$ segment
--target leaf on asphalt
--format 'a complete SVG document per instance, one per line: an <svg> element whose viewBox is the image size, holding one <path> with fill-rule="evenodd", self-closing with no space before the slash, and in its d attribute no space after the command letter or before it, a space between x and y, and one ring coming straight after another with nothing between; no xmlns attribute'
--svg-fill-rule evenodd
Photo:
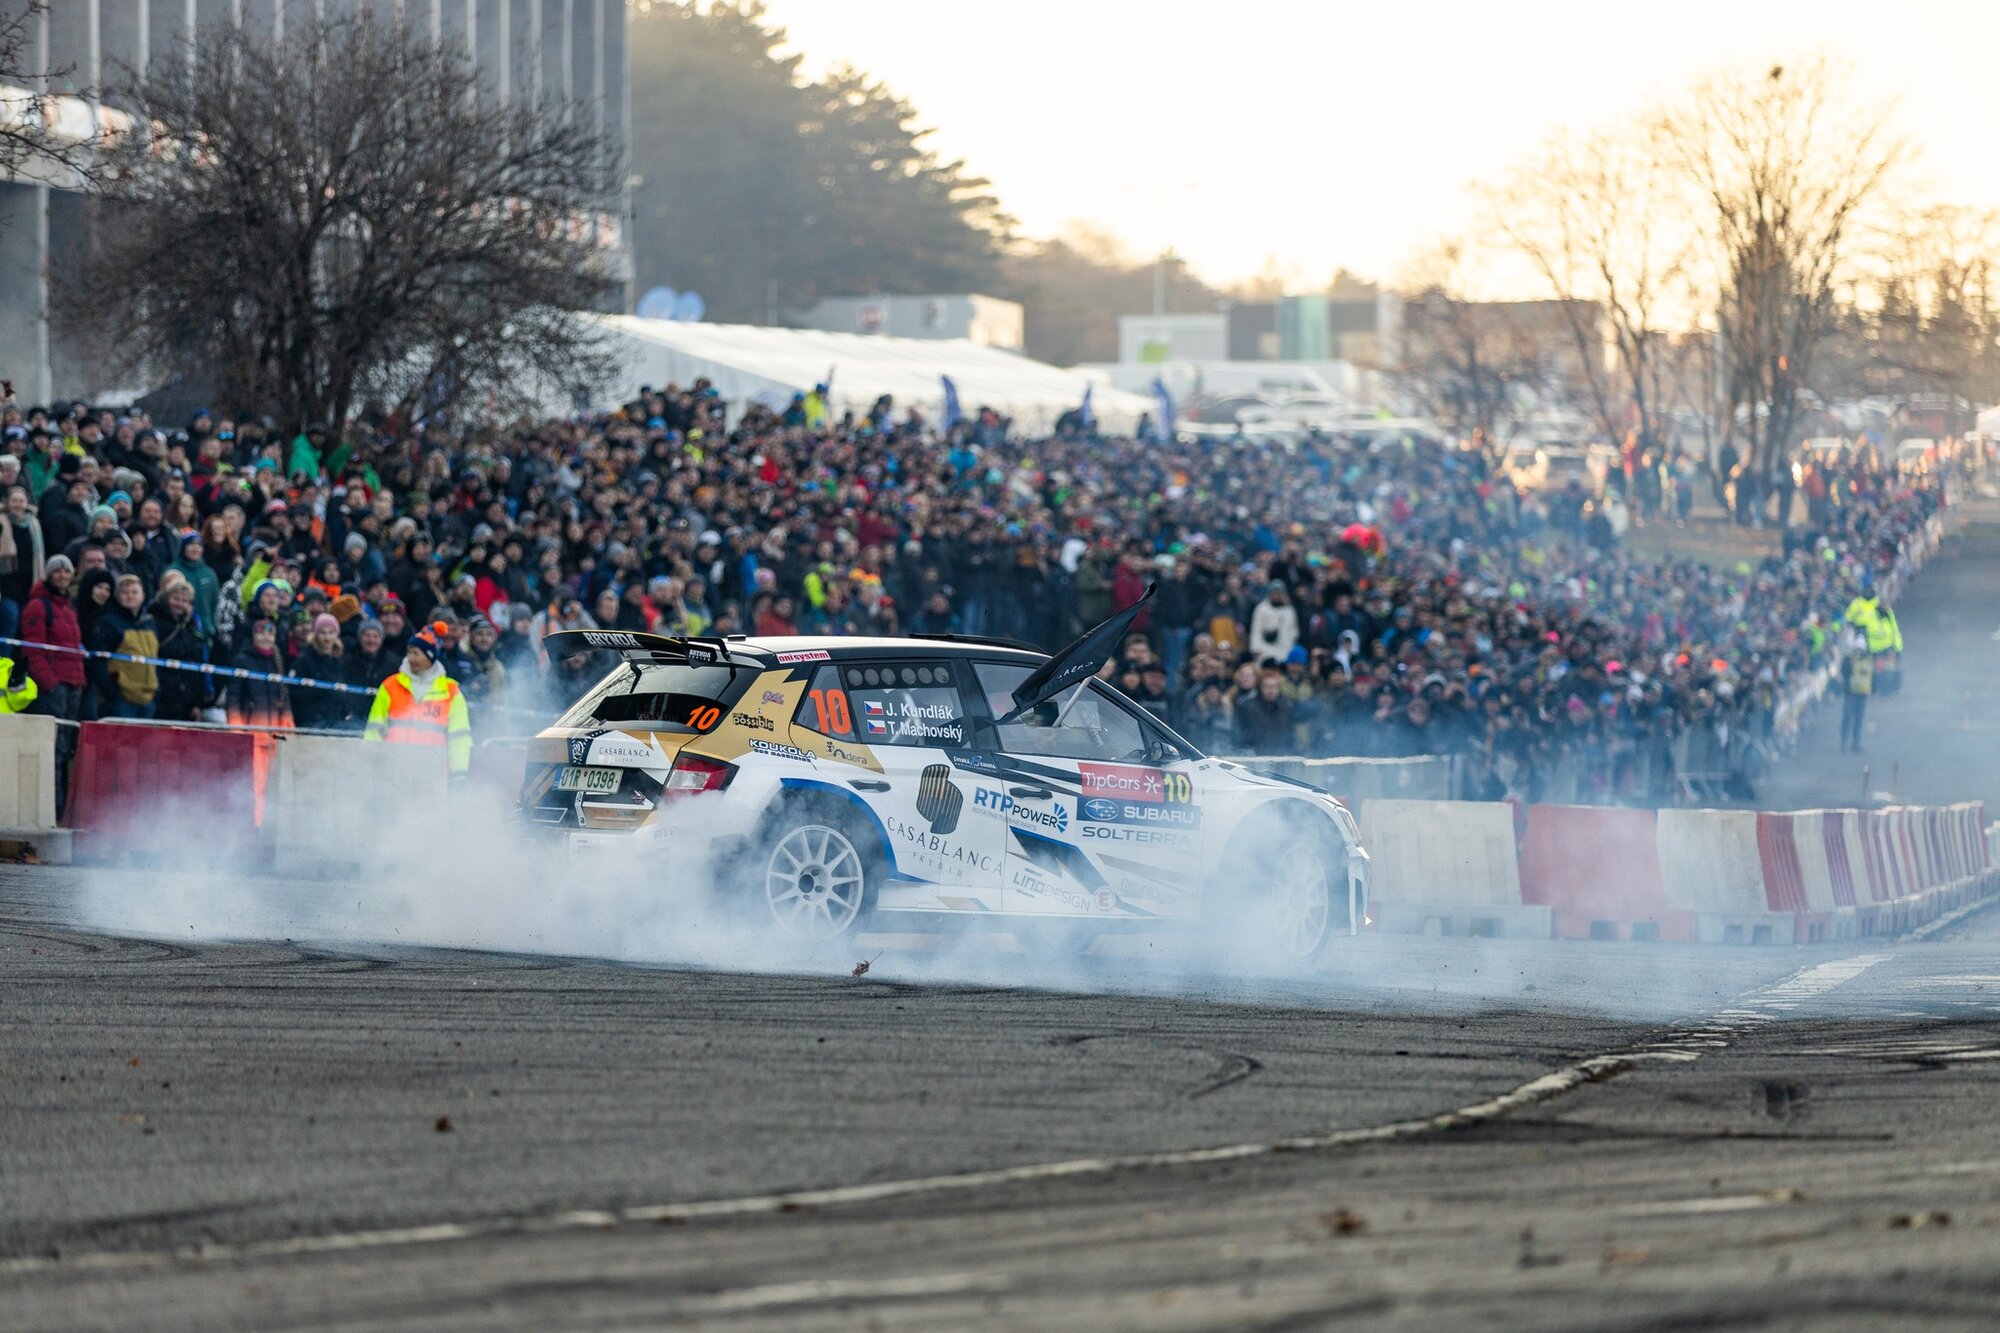
<svg viewBox="0 0 2000 1333"><path fill-rule="evenodd" d="M439 1116L434 1124L434 1130L439 1133L448 1133L454 1131L454 1126L449 1116Z"/></svg>
<svg viewBox="0 0 2000 1333"><path fill-rule="evenodd" d="M140 1057L132 1057L127 1061L128 1067L136 1068L140 1066L141 1062Z"/></svg>
<svg viewBox="0 0 2000 1333"><path fill-rule="evenodd" d="M1644 1247L1613 1247L1605 1251L1602 1262L1605 1268L1643 1264L1654 1258L1654 1250Z"/></svg>
<svg viewBox="0 0 2000 1333"><path fill-rule="evenodd" d="M1925 1213L1893 1215L1889 1220L1888 1224L1891 1229L1919 1229L1928 1226L1949 1226L1951 1221L1950 1213L1942 1211L1933 1211Z"/></svg>
<svg viewBox="0 0 2000 1333"><path fill-rule="evenodd" d="M1348 1208L1343 1207L1332 1211L1319 1214L1318 1221L1323 1230L1329 1235L1349 1235L1358 1234L1366 1230L1367 1222L1361 1215Z"/></svg>
<svg viewBox="0 0 2000 1333"><path fill-rule="evenodd" d="M872 960L863 960L856 965L853 969L851 975L857 978L865 975L870 969L872 964Z"/></svg>

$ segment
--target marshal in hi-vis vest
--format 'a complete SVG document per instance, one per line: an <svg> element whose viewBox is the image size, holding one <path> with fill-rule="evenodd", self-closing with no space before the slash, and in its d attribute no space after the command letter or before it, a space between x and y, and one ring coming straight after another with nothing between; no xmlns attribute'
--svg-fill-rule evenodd
<svg viewBox="0 0 2000 1333"><path fill-rule="evenodd" d="M378 687L371 709L365 735L370 740L447 747L451 772L458 777L468 773L472 747L469 719L464 698L456 682L442 675L432 682L421 698L416 695L413 680L401 670Z"/></svg>

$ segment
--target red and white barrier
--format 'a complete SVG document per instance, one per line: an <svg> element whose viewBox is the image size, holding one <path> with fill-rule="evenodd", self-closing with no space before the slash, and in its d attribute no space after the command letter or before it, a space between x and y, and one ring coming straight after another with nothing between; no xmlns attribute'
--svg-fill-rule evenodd
<svg viewBox="0 0 2000 1333"><path fill-rule="evenodd" d="M1797 872L1801 902L1798 908L1796 941L1803 944L1852 938L1858 932L1858 914L1855 908L1842 816L1844 811L1807 811L1784 815L1765 815L1773 842L1786 838ZM1760 845L1764 826L1760 825Z"/></svg>
<svg viewBox="0 0 2000 1333"><path fill-rule="evenodd" d="M1651 811L1600 807L1537 805L1529 807L1519 859L1523 900L1553 909L1554 932L1558 938L1686 941L1695 938L1693 913L1677 909L1663 890L1655 814Z"/></svg>
<svg viewBox="0 0 2000 1333"><path fill-rule="evenodd" d="M1660 810L1658 817L1658 840L1663 887L1669 904L1694 913L1697 943L1789 943L1796 935L1795 911L1776 908L1767 891L1764 851L1760 838L1760 815L1754 812L1707 810ZM1781 901L1804 898L1794 881L1779 887ZM1789 862L1795 877L1796 856Z"/></svg>

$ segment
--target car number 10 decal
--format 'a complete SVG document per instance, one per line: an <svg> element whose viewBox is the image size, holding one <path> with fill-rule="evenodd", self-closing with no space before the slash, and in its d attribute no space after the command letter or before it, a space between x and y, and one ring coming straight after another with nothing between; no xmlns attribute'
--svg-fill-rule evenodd
<svg viewBox="0 0 2000 1333"><path fill-rule="evenodd" d="M844 690L836 688L810 690L808 696L815 709L817 724L813 729L823 734L847 738L852 738L852 720L848 699Z"/></svg>

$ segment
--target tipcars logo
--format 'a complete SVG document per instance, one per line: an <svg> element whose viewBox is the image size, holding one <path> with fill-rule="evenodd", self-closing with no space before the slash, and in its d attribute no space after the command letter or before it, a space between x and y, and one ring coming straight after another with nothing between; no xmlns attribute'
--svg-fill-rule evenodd
<svg viewBox="0 0 2000 1333"><path fill-rule="evenodd" d="M916 803L917 812L929 823L932 833L949 834L955 830L964 804L963 792L950 780L951 770L947 764L928 765L922 772Z"/></svg>
<svg viewBox="0 0 2000 1333"><path fill-rule="evenodd" d="M1057 801L1047 808L1017 803L1011 795L1001 791L984 787L974 789L974 808L985 810L1027 823L1035 824L1059 833L1068 831L1070 819L1069 810Z"/></svg>
<svg viewBox="0 0 2000 1333"><path fill-rule="evenodd" d="M1167 772L1157 768L1085 762L1079 764L1079 780L1082 793L1087 797L1105 797L1131 801L1186 804L1192 801L1192 782L1186 774Z"/></svg>

